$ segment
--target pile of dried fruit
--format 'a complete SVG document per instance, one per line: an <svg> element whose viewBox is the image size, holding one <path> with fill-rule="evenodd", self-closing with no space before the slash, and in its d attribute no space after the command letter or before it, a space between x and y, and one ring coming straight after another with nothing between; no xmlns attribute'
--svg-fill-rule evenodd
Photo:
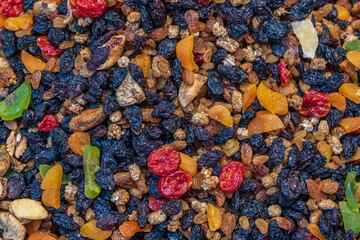
<svg viewBox="0 0 360 240"><path fill-rule="evenodd" d="M29 0L0 0L0 239L15 240L127 240L131 239L160 240L231 240L353 240L360 239L360 87L358 82L360 69L360 2L355 0Z"/></svg>

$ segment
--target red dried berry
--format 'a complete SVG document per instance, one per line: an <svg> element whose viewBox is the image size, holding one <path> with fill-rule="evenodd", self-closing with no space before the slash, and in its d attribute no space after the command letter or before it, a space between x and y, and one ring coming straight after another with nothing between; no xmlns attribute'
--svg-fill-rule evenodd
<svg viewBox="0 0 360 240"><path fill-rule="evenodd" d="M155 212L161 210L161 208L163 204L163 203L167 201L166 199L156 199L150 195L149 196L149 206L151 210Z"/></svg>
<svg viewBox="0 0 360 240"><path fill-rule="evenodd" d="M179 153L175 150L171 148L162 148L152 151L150 154L147 162L149 171L154 174L160 176L164 176L175 171L179 168L181 162L181 158Z"/></svg>
<svg viewBox="0 0 360 240"><path fill-rule="evenodd" d="M0 15L2 15L8 17L14 17L18 16L22 11L23 13L23 0L1 0L0 3Z"/></svg>
<svg viewBox="0 0 360 240"><path fill-rule="evenodd" d="M299 112L303 115L309 117L315 117L320 118L326 116L329 112L331 108L330 101L329 97L324 93L319 92L315 90L311 90L306 92L303 98L301 108Z"/></svg>
<svg viewBox="0 0 360 240"><path fill-rule="evenodd" d="M58 47L57 47L53 45L48 41L48 37L46 36L42 36L37 38L37 45L46 56L49 56L54 57L59 55L64 51Z"/></svg>
<svg viewBox="0 0 360 240"><path fill-rule="evenodd" d="M106 4L105 0L71 0L71 4L73 13L76 18L85 18L83 17L97 18L101 16L105 13L106 9Z"/></svg>
<svg viewBox="0 0 360 240"><path fill-rule="evenodd" d="M160 178L159 182L158 183L158 192L164 197L169 199L172 198L178 198L182 196L188 191L192 184L192 177L190 173L181 169L178 170L166 176Z"/></svg>
<svg viewBox="0 0 360 240"><path fill-rule="evenodd" d="M285 87L289 81L291 73L287 69L285 63L285 61L281 59L279 64L278 67L278 71L280 75L281 85L283 87Z"/></svg>
<svg viewBox="0 0 360 240"><path fill-rule="evenodd" d="M227 163L222 169L220 173L219 180L219 186L221 190L225 193L231 193L237 190L240 186L243 180L243 178L245 170L243 164L240 162L234 161L230 161L232 162Z"/></svg>
<svg viewBox="0 0 360 240"><path fill-rule="evenodd" d="M203 60L204 54L196 54L194 58L195 61L197 65L200 65L204 63L204 58Z"/></svg>
<svg viewBox="0 0 360 240"><path fill-rule="evenodd" d="M41 131L48 132L53 128L57 128L59 127L59 123L55 116L53 115L46 115L43 119L38 125L38 127Z"/></svg>
<svg viewBox="0 0 360 240"><path fill-rule="evenodd" d="M207 5L212 1L210 0L192 0L196 3L202 5Z"/></svg>

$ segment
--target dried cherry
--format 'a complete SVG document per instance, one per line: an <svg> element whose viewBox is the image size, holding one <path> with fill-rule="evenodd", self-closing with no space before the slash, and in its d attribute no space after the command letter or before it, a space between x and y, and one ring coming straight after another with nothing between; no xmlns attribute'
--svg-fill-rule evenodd
<svg viewBox="0 0 360 240"><path fill-rule="evenodd" d="M155 212L161 210L163 203L166 202L166 199L156 199L150 195L149 196L149 206L151 210Z"/></svg>
<svg viewBox="0 0 360 240"><path fill-rule="evenodd" d="M53 128L57 128L59 127L59 123L55 116L53 115L46 115L43 119L38 125L38 127L41 131L48 132Z"/></svg>
<svg viewBox="0 0 360 240"><path fill-rule="evenodd" d="M326 116L329 112L331 108L330 101L329 97L324 93L319 92L315 90L311 90L306 92L303 98L302 104L301 108L299 112L303 115L309 117L316 117L320 118Z"/></svg>
<svg viewBox="0 0 360 240"><path fill-rule="evenodd" d="M97 18L101 16L105 13L106 9L106 4L105 0L71 0L71 4L73 13L76 18L85 18L83 17Z"/></svg>
<svg viewBox="0 0 360 240"><path fill-rule="evenodd" d="M227 163L222 169L220 173L219 180L219 186L221 190L222 191L226 193L231 193L237 190L240 186L243 180L243 178L245 171L243 164L240 162L234 161L230 161L232 162Z"/></svg>
<svg viewBox="0 0 360 240"><path fill-rule="evenodd" d="M0 1L0 15L2 15L8 17L14 17L18 16L22 11L23 13L23 0L4 0Z"/></svg>
<svg viewBox="0 0 360 240"><path fill-rule="evenodd" d="M178 198L185 194L188 191L192 184L192 177L190 173L181 169L178 169L178 170L168 175L161 178L160 179L158 183L158 190L161 195L166 198Z"/></svg>
<svg viewBox="0 0 360 240"><path fill-rule="evenodd" d="M147 162L149 170L152 173L159 176L165 176L175 171L179 168L181 162L181 158L179 153L175 150L171 148L161 148L155 150L151 152L148 158L148 162Z"/></svg>
<svg viewBox="0 0 360 240"><path fill-rule="evenodd" d="M196 3L202 5L207 5L212 1L210 0L192 0Z"/></svg>
<svg viewBox="0 0 360 240"><path fill-rule="evenodd" d="M278 71L280 75L281 86L284 87L286 86L289 81L290 77L291 74L289 70L288 71L285 65L285 61L281 59L279 64L278 67Z"/></svg>
<svg viewBox="0 0 360 240"><path fill-rule="evenodd" d="M37 38L37 45L46 56L49 56L54 57L59 55L63 52L60 48L55 46L50 43L47 36L42 36Z"/></svg>

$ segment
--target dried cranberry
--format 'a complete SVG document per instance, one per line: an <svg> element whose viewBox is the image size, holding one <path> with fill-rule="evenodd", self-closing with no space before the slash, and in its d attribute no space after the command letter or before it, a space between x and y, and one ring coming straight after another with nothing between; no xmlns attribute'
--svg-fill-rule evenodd
<svg viewBox="0 0 360 240"><path fill-rule="evenodd" d="M14 17L18 16L22 11L23 13L23 0L1 0L0 3L0 15L3 15L7 17Z"/></svg>
<svg viewBox="0 0 360 240"><path fill-rule="evenodd" d="M230 161L232 162L227 163L222 169L220 173L219 180L219 186L221 190L225 193L231 193L237 190L240 186L243 180L243 178L245 170L243 164L240 162L234 161Z"/></svg>
<svg viewBox="0 0 360 240"><path fill-rule="evenodd" d="M155 212L161 210L161 208L163 204L166 200L167 199L156 199L150 195L149 196L149 206L151 210Z"/></svg>
<svg viewBox="0 0 360 240"><path fill-rule="evenodd" d="M207 5L212 1L210 0L192 0L196 3L202 5Z"/></svg>
<svg viewBox="0 0 360 240"><path fill-rule="evenodd" d="M42 36L37 38L37 45L46 56L49 56L54 57L59 55L63 52L60 48L55 46L50 43L47 36Z"/></svg>
<svg viewBox="0 0 360 240"><path fill-rule="evenodd" d="M283 87L285 87L289 81L291 73L287 69L285 65L285 64L284 60L281 59L279 64L278 67L278 71L280 75L281 85Z"/></svg>
<svg viewBox="0 0 360 240"><path fill-rule="evenodd" d="M71 0L72 9L73 13L76 18L85 18L83 17L97 18L101 16L105 13L106 9L106 4L105 0Z"/></svg>
<svg viewBox="0 0 360 240"><path fill-rule="evenodd" d="M204 58L203 60L204 54L196 54L194 59L197 65L199 65L203 63L204 63Z"/></svg>
<svg viewBox="0 0 360 240"><path fill-rule="evenodd" d="M38 125L38 127L41 131L48 132L53 128L57 128L59 127L59 123L55 116L53 115L46 115L43 119Z"/></svg>
<svg viewBox="0 0 360 240"><path fill-rule="evenodd" d="M164 176L169 174L175 171L179 168L181 162L181 158L179 153L175 150L171 148L162 148L152 151L149 156L147 164L150 172L159 176Z"/></svg>
<svg viewBox="0 0 360 240"><path fill-rule="evenodd" d="M178 170L166 176L160 178L159 182L158 183L158 190L161 195L166 198L178 198L185 194L188 191L192 184L192 177L190 173L181 169L178 169Z"/></svg>
<svg viewBox="0 0 360 240"><path fill-rule="evenodd" d="M324 93L319 92L315 90L311 90L306 92L303 98L302 104L301 108L299 112L303 115L309 117L315 117L320 118L326 116L329 112L331 108L330 104L330 100L328 96Z"/></svg>

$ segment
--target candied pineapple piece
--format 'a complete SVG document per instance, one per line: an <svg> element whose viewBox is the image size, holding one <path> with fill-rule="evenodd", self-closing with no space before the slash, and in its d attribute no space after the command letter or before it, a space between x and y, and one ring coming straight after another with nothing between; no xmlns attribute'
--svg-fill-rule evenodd
<svg viewBox="0 0 360 240"><path fill-rule="evenodd" d="M280 93L275 92L270 89L267 87L262 83L261 82L257 89L257 97L261 106L262 106L269 111L274 114L276 114L283 115L288 113L288 102L285 96Z"/></svg>
<svg viewBox="0 0 360 240"><path fill-rule="evenodd" d="M303 51L303 57L308 58L314 59L316 50L318 46L319 42L317 32L312 23L311 20L307 19L306 20L300 21L296 21L291 23L294 32L296 36L299 40Z"/></svg>
<svg viewBox="0 0 360 240"><path fill-rule="evenodd" d="M209 114L208 112L209 117L221 123L225 126L228 127L232 127L233 125L233 119L232 119L230 111L225 107L222 105L215 105L209 109Z"/></svg>
<svg viewBox="0 0 360 240"><path fill-rule="evenodd" d="M259 134L276 130L283 129L284 127L283 123L280 118L276 115L271 113L268 111L259 111L258 113L257 111L255 118L248 124L249 137L253 134Z"/></svg>
<svg viewBox="0 0 360 240"><path fill-rule="evenodd" d="M319 141L317 144L317 149L321 155L323 155L327 160L327 164L326 162L325 167L329 162L331 158L333 153L332 149L330 145L324 141Z"/></svg>
<svg viewBox="0 0 360 240"><path fill-rule="evenodd" d="M60 208L60 188L49 188L51 189L46 189L42 194L42 202L45 206L50 207L52 207L56 209Z"/></svg>

